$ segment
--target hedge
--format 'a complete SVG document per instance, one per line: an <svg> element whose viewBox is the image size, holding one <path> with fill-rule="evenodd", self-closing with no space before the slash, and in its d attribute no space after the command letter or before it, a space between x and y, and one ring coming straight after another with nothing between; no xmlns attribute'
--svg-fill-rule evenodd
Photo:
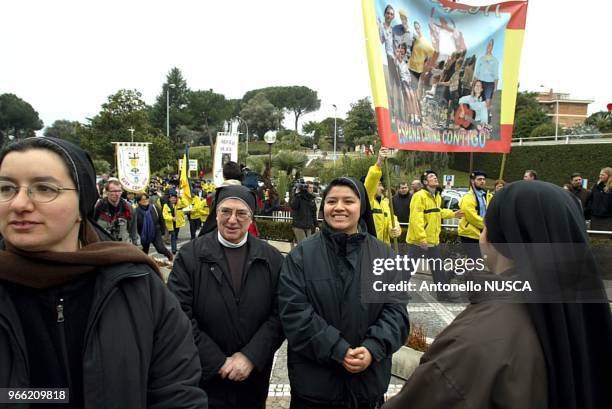
<svg viewBox="0 0 612 409"><path fill-rule="evenodd" d="M553 145L513 147L511 152L507 157L504 177L505 181L513 181L522 179L525 170L530 169L537 170L538 178L559 185L569 183L570 175L575 172L580 172L584 178L589 179L589 187L596 182L601 169L612 165L612 144L583 144L579 145L572 144L568 145ZM474 153L474 169L484 170L491 179L498 179L502 158L502 154ZM452 155L450 168L467 172L469 171L469 153L457 153Z"/></svg>

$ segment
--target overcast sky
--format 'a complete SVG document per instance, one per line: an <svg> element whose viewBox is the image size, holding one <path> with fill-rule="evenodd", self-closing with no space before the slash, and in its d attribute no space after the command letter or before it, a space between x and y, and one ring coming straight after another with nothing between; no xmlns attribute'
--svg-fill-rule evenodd
<svg viewBox="0 0 612 409"><path fill-rule="evenodd" d="M321 100L321 111L304 116L304 120L318 120L334 115L333 103L338 106L338 116L343 118L353 102L371 94L365 47L360 0L236 0L232 1L188 0L159 1L151 0L27 0L9 1L0 1L2 50L0 62L0 93L13 93L30 103L38 111L46 126L58 119L82 121L97 114L108 96L122 88L139 89L148 104L153 104L170 69L175 66L181 69L190 89L213 89L229 98L240 98L247 90L276 85L305 85L317 91ZM532 0L529 5L526 34L520 70L520 90L539 91L541 85L582 98L594 98L590 113L606 109L606 104L612 102L611 57L609 31L612 2L605 0ZM481 0L469 0L469 4L489 4L494 2ZM287 115L286 126L293 127L293 115Z"/></svg>

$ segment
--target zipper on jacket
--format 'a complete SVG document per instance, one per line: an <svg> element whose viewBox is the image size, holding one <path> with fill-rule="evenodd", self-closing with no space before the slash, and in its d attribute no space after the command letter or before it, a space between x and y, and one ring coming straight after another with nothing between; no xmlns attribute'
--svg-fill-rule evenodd
<svg viewBox="0 0 612 409"><path fill-rule="evenodd" d="M62 358L64 365L66 373L66 378L68 383L67 387L71 388L72 384L68 356L68 351L66 343L65 326L64 303L64 299L60 298L56 306L59 339L61 350Z"/></svg>
<svg viewBox="0 0 612 409"><path fill-rule="evenodd" d="M113 282L109 289L100 299L96 300L94 299L94 303L92 306L93 315L90 314L91 320L88 320L85 335L82 354L83 352L83 357L88 345L94 325L97 324L99 318L103 309L106 305L108 301L111 297L117 290L116 284L124 278L128 277L133 278L149 275L149 273L140 273L136 274L130 274L123 277Z"/></svg>

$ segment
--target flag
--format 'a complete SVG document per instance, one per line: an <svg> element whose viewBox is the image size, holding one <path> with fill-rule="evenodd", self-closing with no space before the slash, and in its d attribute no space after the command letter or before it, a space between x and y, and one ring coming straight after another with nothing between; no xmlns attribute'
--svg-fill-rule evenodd
<svg viewBox="0 0 612 409"><path fill-rule="evenodd" d="M186 145L185 153L182 161L182 165L180 171L180 178L181 198L187 205L191 205L191 198L192 198L188 176L188 145Z"/></svg>
<svg viewBox="0 0 612 409"><path fill-rule="evenodd" d="M510 151L518 84L519 64L525 29L528 2L524 1L513 1L483 6L472 6L445 0L362 0L366 43L375 112L382 146L405 150L444 152L495 152L506 153Z"/></svg>

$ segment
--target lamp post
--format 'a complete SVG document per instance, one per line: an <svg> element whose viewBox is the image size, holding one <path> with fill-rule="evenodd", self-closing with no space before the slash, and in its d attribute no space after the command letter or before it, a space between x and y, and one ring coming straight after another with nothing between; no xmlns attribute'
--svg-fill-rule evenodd
<svg viewBox="0 0 612 409"><path fill-rule="evenodd" d="M176 86L175 84L171 83L169 83L166 91L167 97L167 104L166 108L167 108L166 112L167 116L166 120L167 130L166 135L169 140L169 130L170 126L169 111L169 96L170 88L174 89Z"/></svg>
<svg viewBox="0 0 612 409"><path fill-rule="evenodd" d="M130 131L131 135L131 141L133 144L134 140L134 135L135 129L133 128L129 128L128 131Z"/></svg>
<svg viewBox="0 0 612 409"><path fill-rule="evenodd" d="M267 144L268 142L269 150L269 154L268 167L266 171L267 175L267 178L271 186L271 161L272 145L276 142L277 132L278 131L274 131L270 130L271 131L267 131L264 135L264 139Z"/></svg>
<svg viewBox="0 0 612 409"><path fill-rule="evenodd" d="M238 116L237 119L243 123L246 127L246 149L245 149L247 156L248 154L248 149L249 137L248 124L242 118Z"/></svg>
<svg viewBox="0 0 612 409"><path fill-rule="evenodd" d="M334 109L334 146L333 150L334 158L334 163L336 160L336 149L337 129L337 107L334 103L333 105Z"/></svg>

